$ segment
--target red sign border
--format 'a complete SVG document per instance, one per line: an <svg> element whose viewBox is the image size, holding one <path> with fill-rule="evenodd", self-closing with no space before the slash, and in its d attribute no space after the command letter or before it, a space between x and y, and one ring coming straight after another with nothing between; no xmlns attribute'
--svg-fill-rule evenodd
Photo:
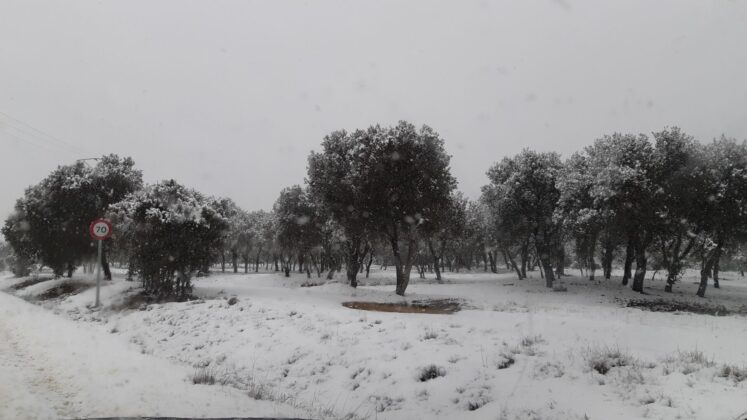
<svg viewBox="0 0 747 420"><path fill-rule="evenodd" d="M111 222L103 218L99 218L91 222L89 226L89 234L93 240L105 240L111 237L113 230ZM108 234L104 237L99 237L94 234L94 225L101 222L105 223L108 227Z"/></svg>

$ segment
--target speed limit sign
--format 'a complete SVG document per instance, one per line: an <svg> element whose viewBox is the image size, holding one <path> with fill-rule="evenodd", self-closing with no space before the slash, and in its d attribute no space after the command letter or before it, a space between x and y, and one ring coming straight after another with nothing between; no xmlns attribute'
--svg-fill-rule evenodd
<svg viewBox="0 0 747 420"><path fill-rule="evenodd" d="M103 241L110 237L112 233L112 226L110 222L104 219L95 219L89 226L89 233L92 239L98 242L98 263L96 271L96 294L95 307L100 307L100 273L103 261L102 256L102 245Z"/></svg>
<svg viewBox="0 0 747 420"><path fill-rule="evenodd" d="M97 219L90 223L89 232L92 239L101 241L106 239L110 237L112 233L112 226L110 222L104 219Z"/></svg>

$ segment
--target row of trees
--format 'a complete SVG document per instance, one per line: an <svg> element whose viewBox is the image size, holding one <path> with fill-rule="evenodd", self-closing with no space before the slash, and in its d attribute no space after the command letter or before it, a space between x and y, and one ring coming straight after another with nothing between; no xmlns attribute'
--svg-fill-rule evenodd
<svg viewBox="0 0 747 420"><path fill-rule="evenodd" d="M109 206L120 201L129 194L142 188L142 174L134 168L134 162L129 158L122 159L115 155L101 157L95 166L91 167L84 161L79 161L72 165L60 166L37 185L29 187L22 198L18 199L13 214L7 218L1 232L13 250L12 267L17 275L27 275L31 263L38 261L51 268L56 275L72 274L76 267L93 258L95 250L88 236L88 225L92 220L105 214ZM105 275L110 278L108 264L104 264Z"/></svg>
<svg viewBox="0 0 747 420"><path fill-rule="evenodd" d="M700 263L702 277L698 295L704 296L709 276L717 288L720 263L725 255L732 261L742 261L740 247L747 229L747 146L725 137L703 145L674 127L648 136L616 134L604 137L564 161L558 154L526 151L498 162L488 172L489 181L476 201L465 199L457 190L442 139L433 129L402 122L392 127L372 126L365 130L334 132L324 138L320 151L309 154L306 184L282 189L271 211L245 212L231 200L209 197L170 180L145 186L131 159L104 155L94 167L82 162L58 168L40 183L27 189L1 231L14 252L6 259L18 275L24 275L32 263L47 265L58 275L69 274L95 257L87 233L88 222L103 215L115 222L115 234L105 253L108 259L127 265L131 276L139 276L148 294L181 296L190 292L192 275L208 272L213 264L258 271L261 265L289 275L293 269L331 278L344 268L349 285L356 287L359 273L368 273L373 262L395 266L397 294L405 294L413 267L422 278L430 270L440 282L442 270L478 267L496 272L502 264L522 279L536 266L550 288L567 267L578 267L593 280L599 267L608 280L615 265L623 267L622 282L641 292L647 270L665 270L669 292L687 267Z"/></svg>
<svg viewBox="0 0 747 420"><path fill-rule="evenodd" d="M571 244L573 255L580 267L588 269L592 280L597 266L595 258L599 257L604 277L609 280L616 255L623 254L623 285L632 280L632 289L641 292L647 268L663 268L667 274L666 290L670 291L693 257L701 262L701 280L698 295L704 296L708 278L713 275L714 285L718 288L718 265L726 248L738 250L747 228L747 145L724 137L703 145L674 127L653 134L653 142L645 135L608 135L563 162L557 154L527 151L496 164L488 173L491 183L484 188L481 200L489 210L495 241L507 256L519 255L522 260L528 259L528 249L533 248L542 265L549 286L553 282L553 267L562 268L566 262L567 245Z"/></svg>

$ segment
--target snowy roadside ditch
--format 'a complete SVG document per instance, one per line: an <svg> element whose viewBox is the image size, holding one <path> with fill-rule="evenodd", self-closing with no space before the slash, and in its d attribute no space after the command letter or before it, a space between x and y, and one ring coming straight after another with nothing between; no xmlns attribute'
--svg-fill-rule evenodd
<svg viewBox="0 0 747 420"><path fill-rule="evenodd" d="M707 350L684 346L675 351L649 341L652 328L644 328L628 339L654 348L646 355L603 333L628 326L612 319L631 311L645 324L668 315L618 308L618 315L601 313L595 305L571 310L555 305L536 306L520 296L484 298L494 304L447 314L431 314L363 311L344 307L341 303L352 300L402 303L401 299L368 287L351 292L334 284L310 289L277 284L275 276L268 275L266 281L250 287L231 276L216 276L196 289L204 297L186 302L139 304L127 308L120 305L137 291L130 282L115 281L101 290L107 310L90 310L90 289L65 297L37 302L54 312L128 341L142 354L167 359L188 368L181 381L198 386L229 386L252 400L265 401L291 406L313 418L506 418L580 419L587 418L728 418L743 408L747 371L742 364L718 362ZM436 296L439 285L424 285L422 291L435 293L418 295L410 300ZM589 329L583 340L571 337L568 332ZM688 315L683 319L685 324L700 320L697 315ZM720 407L714 412L709 401L717 401ZM44 293L39 283L36 292L25 291L30 294Z"/></svg>

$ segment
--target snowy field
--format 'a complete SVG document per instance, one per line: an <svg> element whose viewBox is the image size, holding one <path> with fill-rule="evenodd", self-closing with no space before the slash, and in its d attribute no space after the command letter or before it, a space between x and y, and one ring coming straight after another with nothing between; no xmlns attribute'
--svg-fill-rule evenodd
<svg viewBox="0 0 747 420"><path fill-rule="evenodd" d="M102 287L103 310L89 309L94 297L93 280L82 273L70 279L33 282L31 278L17 279L4 272L0 280L0 341L0 415L1 419L106 416L267 416L308 418L393 419L733 419L747 410L747 282L735 273L724 273L721 290L709 288L706 299L694 298L696 274L690 272L671 295L663 293L663 280L648 282L645 297L619 285L619 280L592 282L576 276L564 277L565 293L546 289L538 276L519 282L512 273L445 273L445 284L413 278L405 299L394 294L394 271L375 271L357 290L335 281L312 287L301 287L307 276L296 273L289 280L276 273L221 274L195 279L195 301L151 305L132 299L139 283L125 282L120 273ZM346 301L407 302L445 298L459 299L461 310L449 315L363 311L341 306ZM624 306L629 299L663 299L724 308L732 313L722 316L684 312L656 312Z"/></svg>

